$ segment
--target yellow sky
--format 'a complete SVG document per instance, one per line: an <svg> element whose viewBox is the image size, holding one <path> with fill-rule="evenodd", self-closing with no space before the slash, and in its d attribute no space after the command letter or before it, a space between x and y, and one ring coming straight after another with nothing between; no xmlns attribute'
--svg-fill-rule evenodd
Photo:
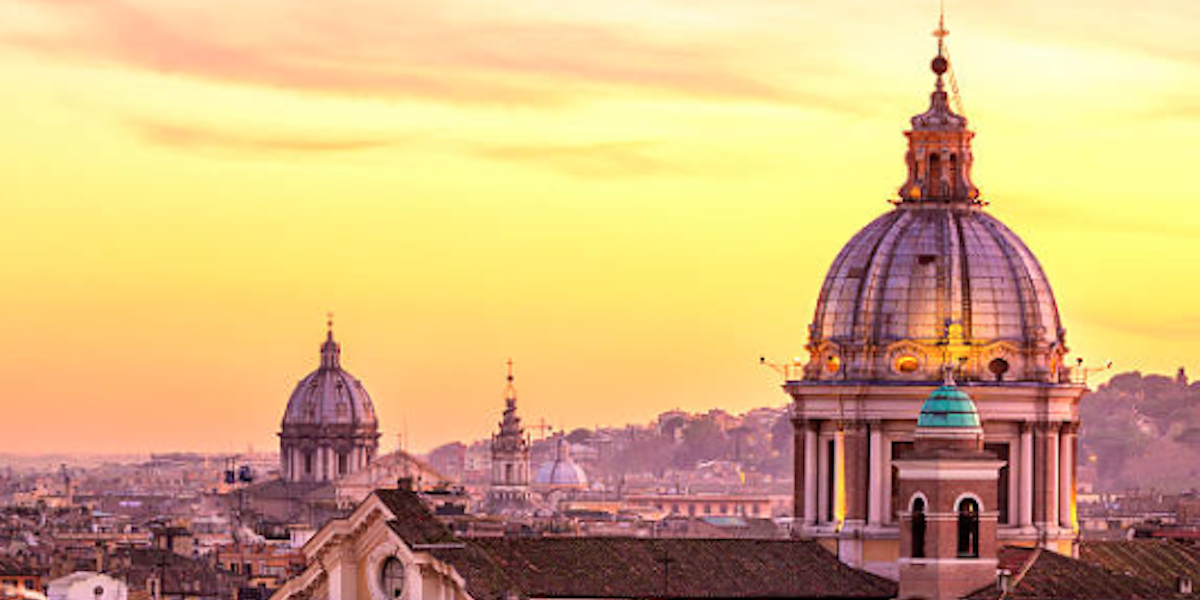
<svg viewBox="0 0 1200 600"><path fill-rule="evenodd" d="M199 0L8 0L0 4L0 312L7 318L0 349L1 452L271 449L290 387L317 364L325 311L335 310L345 366L363 380L375 400L388 446L407 428L411 449L488 435L500 415L505 358L515 358L523 416L566 428L647 420L661 410L721 407L734 412L788 400L756 358L800 355L823 273L844 241L887 207L904 177L902 130L928 103L936 3L926 0L608 0L597 2L450 0L264 0L236 5ZM1074 355L1127 370L1171 372L1181 364L1200 374L1200 187L1194 183L1200 134L1200 6L1191 0L1119 1L954 0L948 3L952 56L975 138L975 180L998 215L1037 252L1055 287Z"/></svg>

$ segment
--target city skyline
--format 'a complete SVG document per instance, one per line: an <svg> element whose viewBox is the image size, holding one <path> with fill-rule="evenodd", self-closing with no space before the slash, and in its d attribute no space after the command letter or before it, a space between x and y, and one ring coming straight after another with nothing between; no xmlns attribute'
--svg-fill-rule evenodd
<svg viewBox="0 0 1200 600"><path fill-rule="evenodd" d="M523 417L565 428L640 422L668 409L742 411L789 400L757 358L801 357L821 280L836 252L865 222L886 211L904 177L904 130L932 87L933 26L931 2L620 2L566 8L542 0L501 9L470 2L386 2L259 4L235 16L194 1L166 10L146 2L20 0L0 8L0 86L11 108L2 115L8 196L0 206L0 274L10 286L0 305L10 319L2 352L9 429L0 452L270 449L293 384L317 365L326 311L333 311L344 364L371 391L388 448L403 429L413 450L489 435L503 411L504 360L514 358ZM1119 3L950 3L947 27L966 112L976 132L975 179L986 201L1032 247L1056 289L1073 356L1125 370L1200 369L1200 313L1191 304L1200 222L1186 164L1200 133L1200 43L1188 40L1200 11L1183 1L1161 1L1131 13Z"/></svg>

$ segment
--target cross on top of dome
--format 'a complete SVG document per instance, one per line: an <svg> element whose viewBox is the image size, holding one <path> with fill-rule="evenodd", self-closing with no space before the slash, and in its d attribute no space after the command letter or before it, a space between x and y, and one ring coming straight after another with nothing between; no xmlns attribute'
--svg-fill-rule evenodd
<svg viewBox="0 0 1200 600"><path fill-rule="evenodd" d="M321 348L321 369L340 369L340 345L334 340L333 331L333 312L327 313L327 337Z"/></svg>
<svg viewBox="0 0 1200 600"><path fill-rule="evenodd" d="M906 157L909 172L907 182L898 190L902 203L957 203L978 204L979 191L970 179L970 171L973 160L970 141L974 134L967 127L967 119L951 109L949 95L946 91L943 76L951 70L944 38L950 33L944 26L944 13L939 19L939 25L934 34L938 41L938 51L930 66L937 77L934 91L931 95L929 109L911 118L911 130L905 133L909 140L909 150Z"/></svg>

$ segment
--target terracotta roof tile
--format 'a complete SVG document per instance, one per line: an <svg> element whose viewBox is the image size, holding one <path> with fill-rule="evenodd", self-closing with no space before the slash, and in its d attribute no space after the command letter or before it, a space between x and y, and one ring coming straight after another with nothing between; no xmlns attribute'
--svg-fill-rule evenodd
<svg viewBox="0 0 1200 600"><path fill-rule="evenodd" d="M1001 593L994 583L967 596L973 600L1162 600L1181 598L1172 587L1161 585L1154 581L1111 571L1101 566L1064 556L1048 550L1010 547L1003 547L999 553L999 564L1013 572L1012 584L1008 593Z"/></svg>
<svg viewBox="0 0 1200 600"><path fill-rule="evenodd" d="M1178 577L1186 577L1200 585L1200 558L1193 547L1176 541L1159 539L1138 539L1118 541L1085 541L1080 544L1080 559L1103 567L1114 572L1127 574L1154 581L1159 585L1174 588Z"/></svg>
<svg viewBox="0 0 1200 600"><path fill-rule="evenodd" d="M558 598L891 598L897 590L894 582L846 566L815 542L794 540L600 538L483 538L468 541L469 546L484 553L493 567L506 574L522 596ZM477 594L470 576L473 596L494 599L501 596ZM457 567L464 561L447 555L446 559Z"/></svg>

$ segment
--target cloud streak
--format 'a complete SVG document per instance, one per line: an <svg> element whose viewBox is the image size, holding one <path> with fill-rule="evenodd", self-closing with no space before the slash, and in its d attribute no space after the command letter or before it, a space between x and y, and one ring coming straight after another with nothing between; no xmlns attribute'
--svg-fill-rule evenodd
<svg viewBox="0 0 1200 600"><path fill-rule="evenodd" d="M378 149L398 145L401 139L384 137L326 136L269 133L251 133L214 128L206 126L140 119L130 119L126 123L139 139L148 143L188 151L213 152L230 152L242 154L269 155L288 155L344 153Z"/></svg>
<svg viewBox="0 0 1200 600"><path fill-rule="evenodd" d="M778 101L789 97L787 90L743 74L728 63L728 53L702 44L657 42L608 26L553 22L512 21L497 17L467 17L425 0L355 0L294 3L265 1L254 6L238 5L236 18L230 15L230 5L180 2L139 4L131 0L21 0L47 18L37 31L0 32L0 43L60 59L117 64L134 69L227 83L353 96L431 100L473 104L553 105L571 101L605 88L642 88L692 96Z"/></svg>

